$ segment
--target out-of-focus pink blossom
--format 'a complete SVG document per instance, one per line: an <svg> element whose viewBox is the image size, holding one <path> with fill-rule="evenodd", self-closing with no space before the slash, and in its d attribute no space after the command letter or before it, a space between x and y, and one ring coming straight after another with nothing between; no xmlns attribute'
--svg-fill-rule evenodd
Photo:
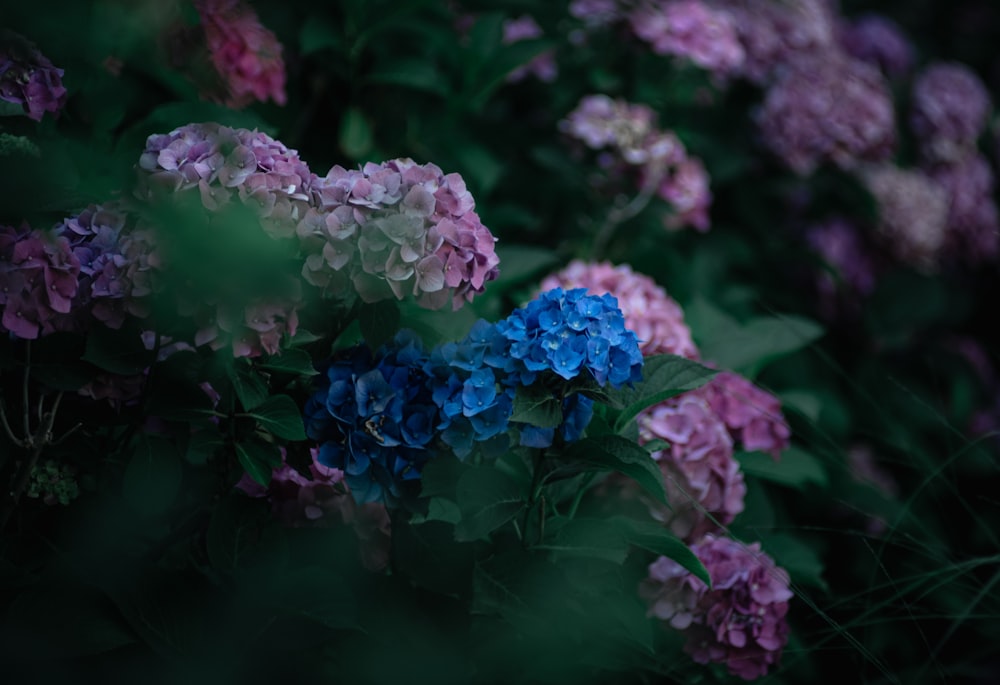
<svg viewBox="0 0 1000 685"><path fill-rule="evenodd" d="M934 63L920 72L914 81L910 122L922 152L929 161L942 162L952 162L974 153L977 140L986 127L991 108L989 93L980 78L965 65L958 63Z"/></svg>
<svg viewBox="0 0 1000 685"><path fill-rule="evenodd" d="M943 188L948 197L948 217L943 252L954 260L972 264L978 264L994 260L1000 251L1000 225L997 206L994 197L996 189L994 174L987 160L981 154L975 153L966 156L952 163L937 165L928 170L930 178Z"/></svg>
<svg viewBox="0 0 1000 685"><path fill-rule="evenodd" d="M738 441L745 451L764 451L777 460L789 443L790 429L782 413L780 400L772 394L760 388L744 377L733 372L725 371L716 375L706 384L690 393L704 399L724 423L734 440Z"/></svg>
<svg viewBox="0 0 1000 685"><path fill-rule="evenodd" d="M213 65L226 84L228 92L226 103L229 107L242 108L255 100L263 102L270 98L280 105L286 104L285 83L285 68L282 56L283 49L273 32L262 26L255 12L241 0L196 0L195 6L200 16Z"/></svg>
<svg viewBox="0 0 1000 685"><path fill-rule="evenodd" d="M686 59L699 67L721 76L729 75L742 69L745 58L744 50L739 40L731 16L727 12L715 9L699 0L677 0L671 2L639 4L629 15L629 23L637 36L651 45L654 53Z"/></svg>

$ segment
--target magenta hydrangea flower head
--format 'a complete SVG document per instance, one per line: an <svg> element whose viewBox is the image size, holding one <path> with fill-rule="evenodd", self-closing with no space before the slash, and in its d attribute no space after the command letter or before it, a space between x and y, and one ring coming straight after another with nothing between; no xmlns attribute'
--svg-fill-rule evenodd
<svg viewBox="0 0 1000 685"><path fill-rule="evenodd" d="M507 81L512 82L518 82L532 75L545 83L553 83L559 74L554 51L548 50L534 57L528 63L518 67L508 74ZM509 45L522 41L540 38L544 35L542 29L531 15L524 15L518 18L506 20L503 24L502 44Z"/></svg>
<svg viewBox="0 0 1000 685"><path fill-rule="evenodd" d="M746 488L741 470L733 455L733 444L724 423L703 399L688 395L655 405L638 415L640 442L645 444L657 439L669 441L670 447L653 453L664 477L669 506L665 507L657 503L650 503L653 517L668 526L680 539L691 540L730 524L743 509Z"/></svg>
<svg viewBox="0 0 1000 685"><path fill-rule="evenodd" d="M641 39L649 43L656 54L669 55L688 60L697 66L720 76L726 76L739 71L743 66L745 55L730 14L710 6L699 0L677 0L672 2L640 4L629 13L628 19L633 32Z"/></svg>
<svg viewBox="0 0 1000 685"><path fill-rule="evenodd" d="M790 429L782 413L780 400L772 394L760 388L744 377L733 372L725 371L716 375L706 384L690 393L704 399L723 422L734 440L738 441L744 450L767 452L777 461L781 452L789 446Z"/></svg>
<svg viewBox="0 0 1000 685"><path fill-rule="evenodd" d="M20 229L0 224L0 303L3 307L2 323L3 329L22 339L34 339L57 330L62 315L69 314L77 291L80 262L73 253L67 238L32 229L25 223Z"/></svg>
<svg viewBox="0 0 1000 685"><path fill-rule="evenodd" d="M746 544L709 534L690 547L707 569L712 583L711 589L672 559L661 557L650 565L648 577L641 583L639 593L649 606L648 614L686 633L685 651L699 664L724 663L731 674L747 680L758 679L779 663L782 651L787 643L789 630L787 620L788 602L793 597L787 572L775 565L773 559L761 551L759 543Z"/></svg>
<svg viewBox="0 0 1000 685"><path fill-rule="evenodd" d="M408 157L379 164L369 163L359 170L348 170L335 165L324 178L314 181L314 210L306 214L297 226L302 251L306 256L302 274L306 281L332 294L349 282L365 302L412 296L423 307L437 309L450 302L455 310L485 290L485 285L499 274L494 238L475 213L475 202L459 173L444 174L435 164L418 164Z"/></svg>
<svg viewBox="0 0 1000 685"><path fill-rule="evenodd" d="M947 192L921 171L898 168L892 165L881 165L865 171L863 177L868 189L876 200L879 216L877 227L877 235L888 251L898 260L922 271L930 272L936 270L945 240L949 206Z"/></svg>
<svg viewBox="0 0 1000 685"><path fill-rule="evenodd" d="M911 126L923 153L930 161L955 161L975 151L977 139L986 128L991 107L989 94L981 79L965 65L958 63L935 63L920 71L914 82L912 96Z"/></svg>
<svg viewBox="0 0 1000 685"><path fill-rule="evenodd" d="M286 76L282 53L283 47L272 31L262 26L252 8L241 0L196 0L195 5L202 23L212 63L228 89L225 105L235 108L242 108L255 100L263 102L269 98L280 105L286 104L285 83Z"/></svg>
<svg viewBox="0 0 1000 685"><path fill-rule="evenodd" d="M972 264L976 264L994 260L1000 251L1000 226L997 207L994 197L996 186L993 172L987 160L977 152L951 164L935 166L929 172L929 176L946 191L948 199L948 218L943 250L951 259Z"/></svg>
<svg viewBox="0 0 1000 685"><path fill-rule="evenodd" d="M54 67L50 60L41 53L34 44L22 36L11 31L0 29L0 99L21 106L28 117L39 122L47 111L54 114L59 112L65 103L67 91L62 82L63 70Z"/></svg>
<svg viewBox="0 0 1000 685"><path fill-rule="evenodd" d="M845 170L857 167L861 161L882 161L892 155L896 141L895 118L891 92L883 76L872 66L835 52L798 59L768 90L757 119L764 144L798 175L809 175L822 163L831 163Z"/></svg>
<svg viewBox="0 0 1000 685"><path fill-rule="evenodd" d="M877 67L889 77L896 78L904 76L912 69L915 59L914 48L897 23L881 14L868 13L851 20L841 19L837 22L836 33L838 45L850 56Z"/></svg>
<svg viewBox="0 0 1000 685"><path fill-rule="evenodd" d="M547 276L539 286L540 291L546 291L558 287L568 290L584 287L591 296L609 294L616 298L620 309L625 318L625 326L636 334L642 354L649 355L666 353L697 359L699 353L692 339L690 330L685 323L682 309L651 277L634 272L628 264L615 266L608 262L587 263L580 260L574 260L559 272Z"/></svg>
<svg viewBox="0 0 1000 685"><path fill-rule="evenodd" d="M296 225L307 210L314 176L296 152L262 132L231 128L215 123L197 123L183 126L165 135L156 134L149 137L138 164L140 175L139 195L147 198L155 194L198 190L203 206L211 212L218 211L230 202L237 200L257 212L263 230L273 238L290 238L295 235Z"/></svg>
<svg viewBox="0 0 1000 685"><path fill-rule="evenodd" d="M716 0L716 5L730 14L744 51L742 75L755 83L763 83L772 78L776 71L792 65L805 56L825 52L834 45L834 14L828 0Z"/></svg>

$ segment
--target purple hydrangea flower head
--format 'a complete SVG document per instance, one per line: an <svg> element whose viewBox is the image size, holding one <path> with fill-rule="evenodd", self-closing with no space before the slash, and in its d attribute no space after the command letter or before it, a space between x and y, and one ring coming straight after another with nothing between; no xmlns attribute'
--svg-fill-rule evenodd
<svg viewBox="0 0 1000 685"><path fill-rule="evenodd" d="M518 82L532 75L545 83L554 82L558 75L558 67L556 63L554 51L548 50L534 57L528 63L518 67L508 74L507 81L512 82ZM544 34L541 28L531 15L524 15L518 18L506 20L503 24L502 44L509 45L522 41L541 38Z"/></svg>
<svg viewBox="0 0 1000 685"><path fill-rule="evenodd" d="M755 83L765 83L780 69L791 66L805 56L825 52L834 45L834 14L827 0L716 0L716 4L731 16L731 23L736 28L744 53L742 75Z"/></svg>
<svg viewBox="0 0 1000 685"><path fill-rule="evenodd" d="M896 141L895 122L892 96L884 77L873 67L857 60L831 53L799 59L768 90L757 119L764 144L797 174L808 175L822 163L829 162L843 169L855 168L862 161L882 161L892 154Z"/></svg>
<svg viewBox="0 0 1000 685"><path fill-rule="evenodd" d="M643 164L649 162L651 149L647 147L651 136L655 133L656 115L652 109L642 104L632 104L620 99L616 100L602 94L585 96L560 125L560 130L595 150L611 147L618 151L624 160L632 164ZM668 153L673 150L664 150Z"/></svg>
<svg viewBox="0 0 1000 685"><path fill-rule="evenodd" d="M914 48L897 23L881 14L868 13L851 20L844 19L838 20L836 33L838 45L850 56L877 67L889 77L898 78L908 74L912 68L915 60Z"/></svg>
<svg viewBox="0 0 1000 685"><path fill-rule="evenodd" d="M663 521L680 539L691 540L729 524L743 510L746 488L741 470L733 455L733 443L721 419L703 399L691 395L669 400L645 410L638 418L640 442L645 443L658 439L670 442L670 447L653 453L664 476L669 506L653 504L650 509L655 519Z"/></svg>
<svg viewBox="0 0 1000 685"><path fill-rule="evenodd" d="M149 137L138 164L140 175L140 194L148 196L162 192L198 191L203 205L211 213L236 200L249 207L259 216L262 229L273 238L294 238L297 224L308 207L314 176L296 152L261 132L232 128L213 123L188 124L164 135L156 134Z"/></svg>
<svg viewBox="0 0 1000 685"><path fill-rule="evenodd" d="M316 393L308 400L305 410L306 433L309 437L319 443L318 462L326 467L340 469L357 503L380 501L391 502L400 495L407 483L419 480L422 469L432 453L428 450L438 424L438 412L424 368L427 358L419 339L404 330L374 354L366 347L357 347L347 357L334 360L327 369Z"/></svg>
<svg viewBox="0 0 1000 685"><path fill-rule="evenodd" d="M707 384L689 393L703 398L724 423L730 434L746 451L759 451L768 453L777 461L781 452L789 446L790 429L781 411L780 400L772 394L760 388L744 377L733 372L724 371L716 375Z"/></svg>
<svg viewBox="0 0 1000 685"><path fill-rule="evenodd" d="M866 170L863 179L876 201L879 214L877 235L889 252L900 261L923 271L932 271L936 269L945 241L949 207L947 191L921 171L903 169L890 165L883 165Z"/></svg>
<svg viewBox="0 0 1000 685"><path fill-rule="evenodd" d="M412 296L423 307L437 309L450 302L455 310L485 290L485 284L499 275L495 239L474 211L475 203L459 173L444 174L435 164L420 165L410 159L397 159L381 164L368 163L361 170L349 170L336 166L314 184L314 210L306 213L297 228L304 259L303 278L330 293L350 282L362 299L368 302Z"/></svg>
<svg viewBox="0 0 1000 685"><path fill-rule="evenodd" d="M651 277L634 272L628 264L615 266L608 262L592 263L574 260L562 270L546 277L539 287L543 291L559 287L564 289L585 288L590 295L609 294L616 298L625 320L625 326L636 334L642 355L673 354L697 360L699 355L679 305Z"/></svg>
<svg viewBox="0 0 1000 685"><path fill-rule="evenodd" d="M41 53L34 44L18 34L4 29L0 29L0 99L21 106L28 117L40 122L45 112L58 113L65 103L67 91L62 82L63 70L54 67L50 60Z"/></svg>
<svg viewBox="0 0 1000 685"><path fill-rule="evenodd" d="M953 163L934 166L929 172L929 177L945 190L948 198L948 211L947 228L943 250L952 259L974 264L995 260L1000 250L1000 226L997 207L994 197L996 186L994 175L989 162L979 153L969 155Z"/></svg>
<svg viewBox="0 0 1000 685"><path fill-rule="evenodd" d="M934 63L921 71L915 79L912 94L911 127L920 145L921 151L929 160L945 162L958 160L974 151L978 137L982 134L986 127L991 108L990 96L981 79L967 67L959 63Z"/></svg>
<svg viewBox="0 0 1000 685"><path fill-rule="evenodd" d="M726 76L741 69L745 59L744 49L740 42L730 14L697 0L676 0L671 2L639 4L628 16L632 30L639 38L649 43L656 54L670 55L687 60L701 68L721 76Z"/></svg>
<svg viewBox="0 0 1000 685"><path fill-rule="evenodd" d="M2 327L18 338L34 339L58 330L63 315L70 314L79 283L80 263L66 238L31 229L25 224L19 229L0 225L0 303L3 307Z"/></svg>
<svg viewBox="0 0 1000 685"><path fill-rule="evenodd" d="M273 32L261 25L254 10L241 0L196 0L195 7L199 14L213 65L225 84L227 93L224 99L226 106L240 109L255 100L263 102L270 98L280 105L286 104L285 83L285 69L282 57L282 46Z"/></svg>
<svg viewBox="0 0 1000 685"><path fill-rule="evenodd" d="M779 662L782 651L787 642L789 629L787 621L788 602L792 597L788 574L760 549L759 542L748 545L726 538L708 534L690 548L707 569L712 583L711 589L672 559L661 557L650 565L648 577L640 585L640 596L650 605L647 613L686 633L685 651L698 663L724 663L731 674L749 681L761 677Z"/></svg>

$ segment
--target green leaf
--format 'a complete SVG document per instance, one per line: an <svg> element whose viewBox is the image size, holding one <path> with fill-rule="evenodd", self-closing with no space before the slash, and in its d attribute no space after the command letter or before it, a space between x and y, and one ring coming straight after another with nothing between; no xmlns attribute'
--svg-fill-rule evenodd
<svg viewBox="0 0 1000 685"><path fill-rule="evenodd" d="M686 317L700 344L703 358L712 360L721 366L753 376L769 363L806 347L822 337L824 329L811 319L790 315L771 317L755 317L743 324L702 299L697 299L685 311Z"/></svg>
<svg viewBox="0 0 1000 685"><path fill-rule="evenodd" d="M264 428L277 437L289 440L305 440L306 436L300 410L292 398L286 395L275 395L270 397L253 410L243 415L253 418Z"/></svg>
<svg viewBox="0 0 1000 685"><path fill-rule="evenodd" d="M553 250L524 245L505 244L501 242L496 246L496 252L500 260L500 272L498 277L490 284L491 290L505 291L511 287L534 280L541 274L545 273L558 263L558 257Z"/></svg>
<svg viewBox="0 0 1000 685"><path fill-rule="evenodd" d="M603 435L592 437L588 437L572 445L565 453L564 459L584 471L615 471L631 477L659 501L667 504L667 499L663 477L656 463L645 449L634 442L618 435Z"/></svg>
<svg viewBox="0 0 1000 685"><path fill-rule="evenodd" d="M612 522L605 519L591 518L576 518L567 521L559 527L552 540L536 546L535 549L543 549L554 552L560 557L564 556L583 557L602 559L615 564L624 564L628 550L628 545L619 527ZM556 520L549 523L555 524Z"/></svg>
<svg viewBox="0 0 1000 685"><path fill-rule="evenodd" d="M513 412L509 421L526 423L541 428L553 428L559 426L564 419L561 402L550 394L544 387L529 386L517 388L513 404Z"/></svg>
<svg viewBox="0 0 1000 685"><path fill-rule="evenodd" d="M415 524L432 521L439 521L453 524L457 524L462 519L462 514L457 504L451 500L443 497L435 497L429 500L427 515L415 515L410 521Z"/></svg>
<svg viewBox="0 0 1000 685"><path fill-rule="evenodd" d="M663 354L647 357L642 368L644 379L633 388L623 388L618 391L617 399L622 403L624 407L615 422L615 431L619 432L644 409L687 391L700 387L710 380L719 371L704 366L698 363L680 356Z"/></svg>
<svg viewBox="0 0 1000 685"><path fill-rule="evenodd" d="M444 96L448 95L452 90L449 80L432 64L427 61L419 59L399 59L393 61L389 66L378 68L364 78L367 83L396 85Z"/></svg>
<svg viewBox="0 0 1000 685"><path fill-rule="evenodd" d="M357 160L362 159L372 151L374 143L373 133L371 127L362 111L354 106L344 112L340 127L339 138L340 149L348 156Z"/></svg>
<svg viewBox="0 0 1000 685"><path fill-rule="evenodd" d="M471 182L470 186L477 193L477 197L484 196L493 189L502 176L505 169L503 161L483 145L466 143L455 150L454 154L463 171L463 175Z"/></svg>
<svg viewBox="0 0 1000 685"><path fill-rule="evenodd" d="M493 468L482 467L468 470L460 479L457 488L457 503L463 515L455 530L455 536L457 541L471 541L485 538L489 533L503 525L520 513L525 505L525 495L520 484L515 478Z"/></svg>
<svg viewBox="0 0 1000 685"><path fill-rule="evenodd" d="M224 446L225 442L216 429L197 431L191 434L184 457L187 462L196 466L201 466L207 463Z"/></svg>
<svg viewBox="0 0 1000 685"><path fill-rule="evenodd" d="M816 457L796 445L792 445L781 454L781 459L776 462L771 456L758 452L742 452L735 455L744 473L782 485L802 490L809 482L824 488L828 483L828 477L821 463Z"/></svg>
<svg viewBox="0 0 1000 685"><path fill-rule="evenodd" d="M305 376L311 376L319 374L313 366L311 357L306 351L299 349L286 349L277 355L271 356L258 367L263 369Z"/></svg>
<svg viewBox="0 0 1000 685"><path fill-rule="evenodd" d="M362 334L365 340L372 349L377 348L392 338L399 329L399 324L401 316L397 304L391 300L384 300L376 303L366 303L362 305L359 314L359 322Z"/></svg>
<svg viewBox="0 0 1000 685"><path fill-rule="evenodd" d="M281 459L280 450L278 446L252 440L235 444L237 456L241 465L245 470L256 482L265 487L269 485L271 481L273 469L281 465Z"/></svg>
<svg viewBox="0 0 1000 685"><path fill-rule="evenodd" d="M243 408L248 411L255 409L268 398L269 390L266 382L245 360L239 359L227 367L227 374L232 384L234 390Z"/></svg>
<svg viewBox="0 0 1000 685"><path fill-rule="evenodd" d="M123 496L132 508L141 514L149 516L160 514L166 511L174 501L180 488L182 477L182 463L178 448L172 441L154 436L143 435L136 440L133 455L125 471L123 479Z"/></svg>
<svg viewBox="0 0 1000 685"><path fill-rule="evenodd" d="M611 518L611 522L619 528L629 543L658 555L672 559L711 587L711 580L707 570L702 563L687 545L662 526L650 521L643 521L623 516L616 516Z"/></svg>
<svg viewBox="0 0 1000 685"><path fill-rule="evenodd" d="M82 359L106 371L122 375L137 375L143 373L153 360L151 352L147 350L143 344L140 331L136 327L126 326L119 330L115 330L99 325L92 329L86 339L86 348Z"/></svg>

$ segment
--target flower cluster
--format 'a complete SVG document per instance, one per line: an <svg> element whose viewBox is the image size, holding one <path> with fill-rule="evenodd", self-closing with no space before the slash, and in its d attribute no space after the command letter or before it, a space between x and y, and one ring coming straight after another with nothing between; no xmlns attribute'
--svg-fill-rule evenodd
<svg viewBox="0 0 1000 685"><path fill-rule="evenodd" d="M666 353L697 359L699 355L680 307L651 277L633 271L627 264L615 266L608 262L592 263L574 260L559 272L547 276L540 285L542 292L559 286L565 289L584 288L592 295L610 294L616 298L627 328L635 333L639 341L639 348L645 356Z"/></svg>
<svg viewBox="0 0 1000 685"><path fill-rule="evenodd" d="M434 309L450 302L455 310L484 290L485 284L498 275L495 239L476 214L474 201L459 173L445 174L435 164L418 164L410 159L397 159L381 164L368 163L360 170L348 170L335 165L325 177L313 180L314 208L303 216L296 227L306 259L302 271L305 280L333 295L350 283L363 300L370 302L412 295L421 306Z"/></svg>
<svg viewBox="0 0 1000 685"><path fill-rule="evenodd" d="M628 20L633 31L639 38L649 43L654 53L674 56L688 60L699 67L722 76L738 72L743 66L745 54L730 15L698 0L678 0L673 2L641 4L629 14Z"/></svg>
<svg viewBox="0 0 1000 685"><path fill-rule="evenodd" d="M663 474L670 506L651 504L651 514L669 527L680 539L691 540L731 523L743 509L746 488L741 470L733 457L733 443L722 420L709 404L699 397L686 395L659 404L639 416L640 443L648 443L656 439L669 441L670 447L652 453Z"/></svg>
<svg viewBox="0 0 1000 685"><path fill-rule="evenodd" d="M683 143L672 133L659 130L656 126L656 113L646 105L633 104L599 94L585 96L560 124L560 129L571 138L581 141L590 149L602 151L597 161L612 178L634 172L638 185L646 192L654 193L672 205L675 213L665 220L668 228L690 225L703 232L709 228L708 210L711 200L708 175L701 161L688 155Z"/></svg>
<svg viewBox="0 0 1000 685"><path fill-rule="evenodd" d="M305 408L307 436L320 444L317 460L324 466L342 470L347 484L358 503L391 500L400 496L406 483L419 479L423 466L430 457L428 447L435 434L438 412L423 367L427 358L419 339L404 330L374 354L365 346L355 347L346 358L335 359L326 371L321 387L309 400Z"/></svg>
<svg viewBox="0 0 1000 685"><path fill-rule="evenodd" d="M746 378L735 373L726 371L716 375L705 385L691 392L705 399L711 408L722 420L734 440L739 442L744 450L767 452L776 460L789 443L790 429L781 411L779 398L758 387Z"/></svg>
<svg viewBox="0 0 1000 685"><path fill-rule="evenodd" d="M906 170L888 164L866 170L863 179L876 201L879 217L877 229L880 239L895 258L918 269L930 271L936 268L945 239L948 214L948 198L945 190L919 170Z"/></svg>
<svg viewBox="0 0 1000 685"><path fill-rule="evenodd" d="M507 82L518 82L532 75L541 81L547 83L554 82L558 75L558 67L556 63L554 51L550 50L538 55L525 64L516 68L507 75ZM502 44L508 45L526 40L537 39L543 37L543 31L534 18L529 15L524 15L516 19L509 19L504 22L503 27Z"/></svg>
<svg viewBox="0 0 1000 685"><path fill-rule="evenodd" d="M54 67L50 60L41 53L34 44L18 34L4 29L0 29L0 99L21 106L28 117L39 122L46 112L57 113L65 103L67 91L62 82L63 70Z"/></svg>
<svg viewBox="0 0 1000 685"><path fill-rule="evenodd" d="M779 662L789 631L787 620L788 603L792 596L787 572L775 565L772 559L761 551L758 542L749 545L709 534L690 547L707 569L712 583L711 588L673 560L662 556L650 565L648 578L640 585L640 594L649 606L648 614L687 634L684 650L698 663L725 663L730 673L749 681L764 675Z"/></svg>
<svg viewBox="0 0 1000 685"><path fill-rule="evenodd" d="M913 85L910 124L920 145L921 152L927 159L937 162L950 162L965 156L975 150L976 142L986 127L991 108L990 98L985 85L970 69L959 63L936 63L927 67L917 75Z"/></svg>
<svg viewBox="0 0 1000 685"><path fill-rule="evenodd" d="M271 505L273 514L277 520L289 527L311 527L345 525L352 526L360 542L360 553L364 565L371 570L382 570L386 565L389 553L390 537L389 517L384 505L376 502L356 504L345 484L343 471L325 466L317 460L317 450L312 450L308 478L285 461L286 455L282 447L282 464L273 470L270 484L266 487L260 485L246 473L235 486L250 497L267 498Z"/></svg>
<svg viewBox="0 0 1000 685"><path fill-rule="evenodd" d="M836 53L798 59L768 91L757 118L764 144L797 174L807 175L822 163L830 162L843 169L855 168L861 161L882 161L892 154L895 144L895 117L891 92L883 76L872 66Z"/></svg>
<svg viewBox="0 0 1000 685"><path fill-rule="evenodd" d="M996 186L994 174L986 158L978 154L972 154L948 164L934 166L929 171L929 177L944 190L948 199L947 229L944 241L943 252L952 259L975 264L995 259L1000 251L1000 223L994 195Z"/></svg>
<svg viewBox="0 0 1000 685"><path fill-rule="evenodd" d="M862 15L852 20L842 19L838 21L836 34L838 44L848 55L877 67L887 76L897 78L906 75L912 69L915 59L914 48L897 23L883 15L871 13Z"/></svg>
<svg viewBox="0 0 1000 685"><path fill-rule="evenodd" d="M255 100L263 102L270 98L280 105L285 105L285 69L282 57L282 46L273 33L261 25L255 11L241 0L196 0L195 5L202 24L212 63L226 85L225 105L235 108L242 108Z"/></svg>
<svg viewBox="0 0 1000 685"><path fill-rule="evenodd" d="M79 285L80 263L66 238L31 229L25 224L19 229L9 226L0 225L0 303L3 307L2 328L19 338L32 339L59 330L62 316L69 314Z"/></svg>

